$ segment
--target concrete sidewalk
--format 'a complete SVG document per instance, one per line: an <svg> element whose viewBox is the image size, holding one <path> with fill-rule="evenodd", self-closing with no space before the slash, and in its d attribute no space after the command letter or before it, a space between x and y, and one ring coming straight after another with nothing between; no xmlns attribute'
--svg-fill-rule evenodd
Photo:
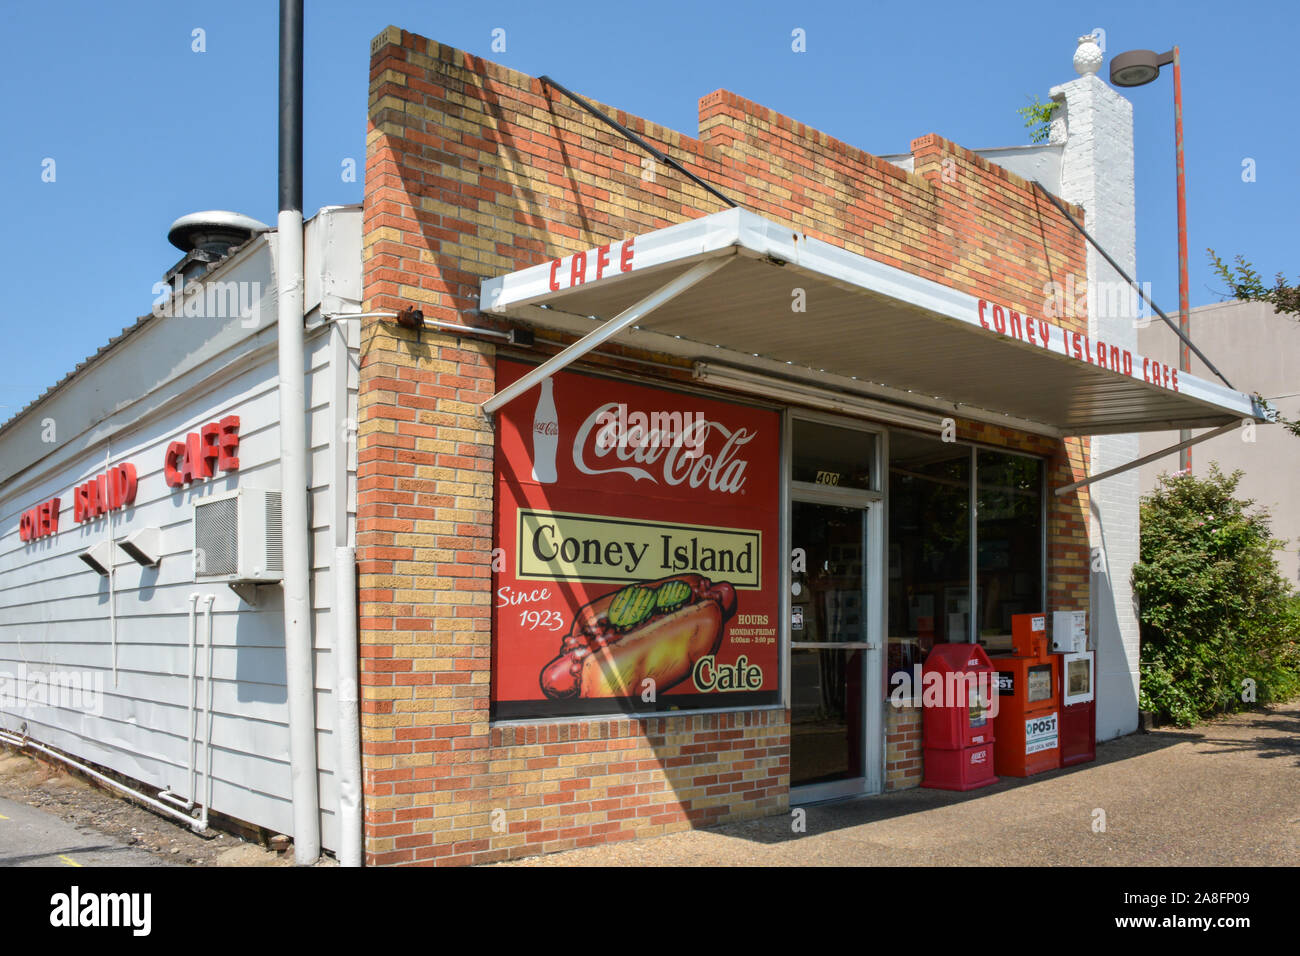
<svg viewBox="0 0 1300 956"><path fill-rule="evenodd" d="M918 789L806 808L806 833L793 833L790 815L527 859L499 865L584 866L1035 865L1179 865L1276 866L1300 864L1300 702L1233 716L1188 730L1164 729L1100 744L1097 762L1021 780L1005 778L996 785L966 794ZM1105 831L1093 830L1100 811L1104 812Z"/></svg>

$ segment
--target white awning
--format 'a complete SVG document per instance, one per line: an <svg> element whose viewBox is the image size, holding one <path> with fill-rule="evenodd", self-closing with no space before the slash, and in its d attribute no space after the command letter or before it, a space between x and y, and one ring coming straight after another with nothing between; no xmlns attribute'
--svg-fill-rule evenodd
<svg viewBox="0 0 1300 956"><path fill-rule="evenodd" d="M1055 436L1218 426L1264 415L1250 396L1066 330L1040 318L1018 314L1005 303L981 299L844 250L738 207L484 281L481 288L482 311L538 327L584 336L584 343L549 361L547 375L605 341L613 341L706 363L902 404L928 412L997 423ZM514 396L503 394L489 404L492 408Z"/></svg>

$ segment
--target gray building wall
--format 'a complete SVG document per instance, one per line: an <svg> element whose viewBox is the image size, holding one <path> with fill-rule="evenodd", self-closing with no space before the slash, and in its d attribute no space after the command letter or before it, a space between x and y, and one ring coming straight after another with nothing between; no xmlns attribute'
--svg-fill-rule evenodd
<svg viewBox="0 0 1300 956"><path fill-rule="evenodd" d="M1194 308L1190 315L1191 339L1240 391L1261 393L1286 419L1300 419L1300 319L1278 313L1267 304L1230 302ZM1300 502L1296 489L1296 476L1300 474L1300 440L1278 425L1261 425L1230 432L1192 447L1192 471L1203 478L1214 461L1225 474L1241 468L1245 473L1238 487L1238 496L1252 499L1271 513L1273 536L1290 540L1276 555L1281 569L1293 586L1300 586ZM1157 316L1139 330L1140 351L1165 363L1177 364L1177 337ZM1160 473L1175 473L1180 465L1175 453L1140 468L1141 493L1153 491ZM1177 431L1142 435L1141 454L1151 453L1178 442ZM1195 354L1191 360L1193 374L1218 381Z"/></svg>

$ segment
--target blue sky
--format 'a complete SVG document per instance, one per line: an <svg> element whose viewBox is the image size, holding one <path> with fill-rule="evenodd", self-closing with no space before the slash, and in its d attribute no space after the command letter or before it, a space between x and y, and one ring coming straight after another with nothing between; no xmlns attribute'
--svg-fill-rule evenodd
<svg viewBox="0 0 1300 956"><path fill-rule="evenodd" d="M1180 45L1183 59L1192 304L1221 301L1222 286L1210 272L1204 250L1244 254L1264 274L1300 275L1297 82L1291 53L1300 15L1292 1L1037 4L1033 3L706 3L693 2L553 4L308 0L306 34L305 209L361 200L362 184L341 181L344 158L363 166L369 40L390 23L537 75L547 73L576 91L690 134L697 130L697 98L722 86L876 154L906 152L911 139L932 131L970 148L1028 143L1017 108L1075 76L1070 62L1077 35L1104 28L1108 52ZM151 306L153 285L180 254L166 242L166 227L181 214L208 208L231 209L275 223L277 3L267 0L104 3L50 1L0 7L0 180L6 184L0 248L6 299L0 309L11 359L0 385L0 420L6 419ZM1178 309L1172 82L1167 70L1154 84L1127 92L1135 107L1139 273L1167 313ZM790 52L794 28L806 30L807 53ZM506 30L506 52L491 52L493 29ZM1255 160L1256 181L1242 182L1242 162ZM55 159L55 182L42 182L44 159ZM191 50L195 28L205 30L205 53Z"/></svg>

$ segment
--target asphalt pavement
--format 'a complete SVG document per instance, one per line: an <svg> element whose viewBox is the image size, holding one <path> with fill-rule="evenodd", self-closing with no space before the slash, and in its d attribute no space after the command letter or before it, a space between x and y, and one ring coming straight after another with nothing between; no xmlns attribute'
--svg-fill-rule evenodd
<svg viewBox="0 0 1300 956"><path fill-rule="evenodd" d="M47 811L0 797L0 867L44 867L154 866L167 865L149 852L87 827L76 826Z"/></svg>

